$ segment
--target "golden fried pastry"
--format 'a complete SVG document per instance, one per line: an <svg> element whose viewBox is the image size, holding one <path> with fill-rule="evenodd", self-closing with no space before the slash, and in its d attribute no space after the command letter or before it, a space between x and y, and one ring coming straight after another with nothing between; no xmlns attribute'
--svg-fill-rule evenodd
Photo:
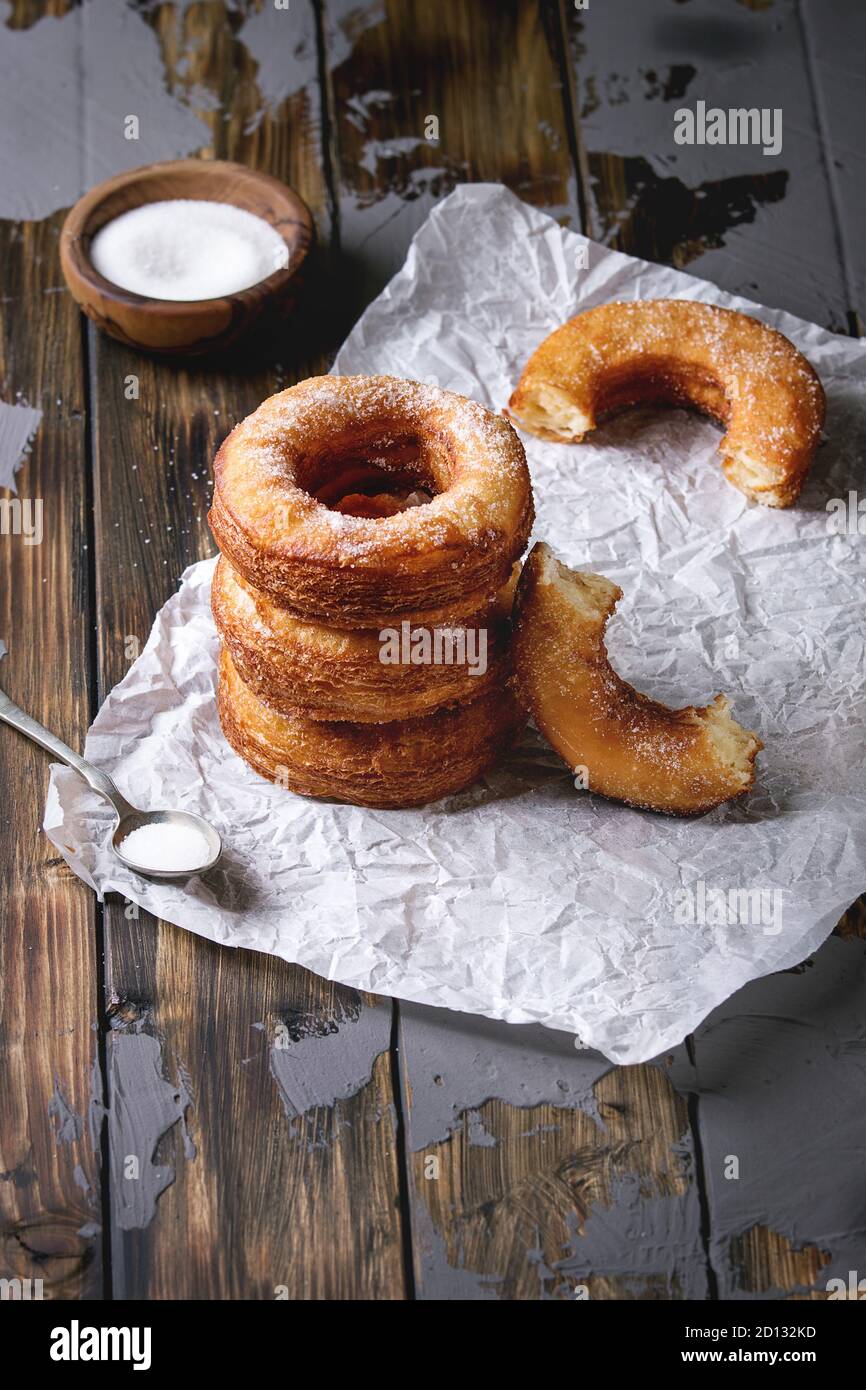
<svg viewBox="0 0 866 1390"><path fill-rule="evenodd" d="M263 704L242 682L225 647L220 662L218 706L223 731L231 747L259 774L303 795L335 798L359 805L385 808L420 806L469 787L517 737L527 721L522 708L508 687L493 690L468 704L442 709L420 718L380 724L314 721L301 715L284 715Z"/></svg>
<svg viewBox="0 0 866 1390"><path fill-rule="evenodd" d="M605 304L580 314L549 335L533 353L510 400L508 413L528 432L552 441L578 443L606 415L641 402L691 406L727 427L719 448L727 480L751 499L773 507L788 507L797 497L817 446L825 414L825 397L819 379L806 359L785 336L748 315L689 300L652 300Z"/></svg>
<svg viewBox="0 0 866 1390"><path fill-rule="evenodd" d="M269 399L229 434L214 460L215 492L209 522L220 549L240 576L299 617L344 628L379 628L416 613L462 616L478 610L507 580L512 564L524 549L533 518L531 486L522 445L510 425L476 403L454 393L391 377L327 377L311 378ZM332 507L350 492L369 492L372 467L381 477L394 477L398 487L377 487L380 494L411 486L433 495L428 503L377 517L351 515Z"/></svg>
<svg viewBox="0 0 866 1390"><path fill-rule="evenodd" d="M380 630L341 630L299 620L248 585L220 558L212 585L212 607L216 626L242 679L260 699L275 709L290 713L301 711L310 719L384 722L426 715L439 706L472 700L505 683L510 674L510 612L516 575L484 611L453 625L414 627L406 621Z"/></svg>
<svg viewBox="0 0 866 1390"><path fill-rule="evenodd" d="M581 774L590 790L635 806L681 816L698 814L748 790L754 782L754 760L763 743L731 718L728 700L721 694L706 708L672 709L637 692L610 668L603 633L623 591L601 575L571 571L555 559L546 544L536 544L522 570L515 603L515 657L518 689L543 734L574 771Z"/></svg>

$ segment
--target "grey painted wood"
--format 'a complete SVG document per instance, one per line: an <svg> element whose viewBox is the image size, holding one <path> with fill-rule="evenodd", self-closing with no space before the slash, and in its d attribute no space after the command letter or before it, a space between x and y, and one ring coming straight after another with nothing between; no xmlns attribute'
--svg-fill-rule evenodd
<svg viewBox="0 0 866 1390"><path fill-rule="evenodd" d="M319 188L318 162L335 172L317 211L343 242L341 330L402 261L412 234L436 200L463 178L502 178L521 196L577 223L576 151L593 233L643 255L665 255L723 286L840 328L864 301L863 186L858 117L864 24L860 7L835 0L776 0L766 8L720 0L599 0L579 16L569 4L512 3L498 8L495 26L481 7L324 0L322 7L292 7L291 31L268 5L233 18L217 7L151 7L125 16L143 59L156 128L183 142L215 127L220 151L266 165L305 188ZM699 1029L693 1048L629 1073L576 1051L566 1036L403 1006L400 1048L416 1274L422 1298L572 1297L582 1283L597 1297L758 1297L792 1287L820 1292L829 1274L864 1267L862 943L829 942L805 971L751 984ZM109 972L118 991L107 1048L112 1103L126 1087L129 1106L109 1123L114 1158L123 1157L131 1124L158 1169L177 1166L177 1182L140 1209L116 1239L118 1291L271 1297L274 1283L311 1293L400 1290L390 1081L381 1013L278 965L208 947L147 920L127 921L117 903L109 909ZM195 409L214 387L204 375L186 379L172 398L184 406L184 429L149 416L138 437L148 453L182 437L183 537L156 537L144 576L133 574L146 553L129 542L121 573L100 560L100 641L105 684L121 675L124 635L146 636L148 616L206 542L197 488L220 428ZM62 1082L38 1123L36 1156L45 1185L88 1212L98 1164L86 1151L86 1194L69 1166L88 1101L92 980L91 910L79 884L44 882L80 935L74 1047L57 1033ZM63 319L64 368L47 366L13 303L4 343L4 381L52 399L60 382L69 418L51 415L30 471L51 491L50 459L83 449L78 338ZM121 349L93 342L101 528L138 534L139 516L122 410L110 406L113 379L136 365ZM684 148L672 144L673 111L700 98L719 105L782 107L785 145L777 160L743 147ZM79 673L60 708L60 730L70 739L87 706L85 625L93 615L82 541L86 485L66 479L61 496L65 540L55 570L73 581L76 618L61 629ZM375 1077L368 1094L343 1095L316 1061L316 1029L336 1027L351 1050L360 1019ZM581 129L572 148L555 41L560 11L568 21ZM283 1077L285 1021L297 1023L312 1106L300 1110ZM171 97L151 92L177 23L193 54L193 76L174 73ZM277 385L277 376L220 386L214 398L223 412ZM32 652L19 695L51 723L56 694L42 690ZM329 1228L329 1215L346 1211L346 1163L358 1198L352 1222ZM259 1194L292 1190L292 1202L271 1222ZM34 26L11 40L42 56L47 31ZM260 1164L250 1166L246 1116L257 1112ZM232 109L223 111L222 75L241 74ZM177 1261L177 1230L197 1240L197 1256ZM709 1227L704 1226L695 1173L707 1171ZM352 1260L329 1264L334 1232L352 1248ZM237 1121L218 1160L213 1156L226 1115ZM316 1270L294 1255L301 1224ZM91 148L110 158L112 133L101 127ZM319 92L318 39L325 38L326 90ZM49 224L33 239L50 269ZM81 1291L98 1286L98 1259L90 1258ZM46 866L21 859L22 885ZM427 115L439 117L439 140L424 137ZM145 409L159 375L145 366ZM724 1176L728 1156L740 1159L739 1178ZM117 1231L129 1213L115 1192ZM427 1158L439 1159L439 1177L425 1175ZM187 151L147 148L149 158ZM48 1078L44 1049L33 1065ZM246 1254L252 1228L258 1257Z"/></svg>
<svg viewBox="0 0 866 1390"><path fill-rule="evenodd" d="M590 180L588 196L592 234L627 251L680 266L729 290L845 332L849 299L842 270L828 174L807 51L796 0L775 0L769 7L710 0L673 4L668 0L606 0L579 12L567 5L581 143ZM681 145L674 142L674 112L702 100L710 107L782 109L782 152L772 157L753 145Z"/></svg>
<svg viewBox="0 0 866 1390"><path fill-rule="evenodd" d="M702 1296L707 1280L686 1108L657 1071L615 1072L602 1064L597 1095L586 1085L586 1111L574 1099L593 1067L577 1058L572 1039L402 1005L400 1030L416 1291L423 1299L568 1298L585 1279L596 1297ZM338 196L339 234L349 304L358 305L376 293L404 260L412 236L435 203L459 181L487 178L504 181L520 196L577 226L578 210L556 6L516 0L491 10L451 0L432 9L420 2L365 7L329 0L324 8L329 108ZM648 1232L645 1248L627 1235L639 1224ZM435 142L423 135L430 115L439 123ZM429 1158L438 1176L425 1175Z"/></svg>
<svg viewBox="0 0 866 1390"><path fill-rule="evenodd" d="M456 1300L703 1299L710 1289L694 1147L685 1100L675 1093L668 1077L676 1056L642 1067L616 1068L597 1054L576 1050L574 1037L537 1026L517 1026L403 1003L401 1012L401 1058L409 1165L413 1246L418 1298ZM679 1060L681 1085L688 1090L689 1066L684 1054Z"/></svg>
<svg viewBox="0 0 866 1390"><path fill-rule="evenodd" d="M74 878L41 831L50 757L5 725L0 731L0 866L0 1279L41 1280L43 1298L99 1299L103 1291L99 1136L87 1126L92 1079L100 1091L96 1024L100 1008L98 910L92 894ZM21 706L77 749L93 711L91 530L86 430L86 382L81 359L78 311L63 290L58 254L59 214L20 224L9 219L0 221L0 394L6 426L0 430L0 494L5 502L41 509L41 526L27 535L6 515L0 537L0 637L8 650L0 663L0 685ZM5 57L20 52L20 38L1 26L0 32ZM80 118L80 88L70 74L69 116ZM19 24L32 23L39 13L35 3L18 3ZM0 77L0 114L10 85L6 73ZM36 425L24 458L20 449ZM6 107L3 138L11 129Z"/></svg>
<svg viewBox="0 0 866 1390"><path fill-rule="evenodd" d="M436 203L462 181L503 181L521 198L574 225L578 222L577 194L559 73L553 52L559 15L549 0L503 0L495 5L467 5L464 0L384 0L360 6L353 0L324 0L325 36L343 285L352 320L403 263L409 243Z"/></svg>
<svg viewBox="0 0 866 1390"><path fill-rule="evenodd" d="M588 201L595 232L636 254L673 262L724 287L846 331L858 268L850 245L860 190L841 186L835 156L849 157L857 78L860 23L852 6L807 4L803 13L789 0L762 7L697 1L680 7L654 0L636 8L617 0L570 17L582 157L591 182ZM754 1298L800 1290L800 1296L826 1296L826 1278L862 1253L862 1211L858 1193L863 1139L862 1120L850 1118L839 1102L847 1089L859 1095L859 1077L843 1079L861 1046L855 1007L862 948L830 941L807 970L756 982L730 1000L695 1034L691 1066L674 1068L673 1083L691 1094L707 1188L711 1283L721 1298ZM675 146L672 140L674 111L702 100L721 107L781 107L784 149L776 160L748 146ZM786 173L782 186L754 182L774 166ZM828 1163L827 1142L834 1133L843 1140Z"/></svg>
<svg viewBox="0 0 866 1390"><path fill-rule="evenodd" d="M826 1296L828 1278L847 1279L850 1270L866 1271L866 1210L863 1175L866 1152L866 1068L866 1021L862 1004L866 993L866 943L833 937L800 969L753 982L715 1011L694 1035L694 1072L674 1071L673 1082L695 1088L711 1219L711 1257L721 1299Z"/></svg>
<svg viewBox="0 0 866 1390"><path fill-rule="evenodd" d="M850 308L857 317L851 330L862 335L866 318L866 246L863 233L866 225L866 154L863 137L866 115L866 8L856 0L804 0L801 11L818 115L825 144L829 183L838 224L841 257Z"/></svg>

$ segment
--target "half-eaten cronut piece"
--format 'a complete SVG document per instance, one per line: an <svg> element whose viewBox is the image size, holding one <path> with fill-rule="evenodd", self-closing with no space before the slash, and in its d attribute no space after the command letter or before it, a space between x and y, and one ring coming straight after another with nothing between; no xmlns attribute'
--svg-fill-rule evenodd
<svg viewBox="0 0 866 1390"><path fill-rule="evenodd" d="M700 814L748 790L754 783L754 760L763 742L732 719L727 698L720 694L708 707L672 709L639 693L611 669L604 642L605 627L623 593L616 584L597 574L569 571L542 542L535 545L523 569L515 600L515 655L518 691L542 733L574 772L581 774L589 790L636 807L682 816Z"/></svg>
<svg viewBox="0 0 866 1390"><path fill-rule="evenodd" d="M772 507L787 507L796 500L818 444L825 414L825 398L821 383L808 361L785 336L746 314L687 300L642 300L604 304L580 314L549 335L532 354L510 399L508 413L525 431L555 442L578 443L606 416L642 402L687 406L704 413L726 428L719 449L726 479L750 499Z"/></svg>

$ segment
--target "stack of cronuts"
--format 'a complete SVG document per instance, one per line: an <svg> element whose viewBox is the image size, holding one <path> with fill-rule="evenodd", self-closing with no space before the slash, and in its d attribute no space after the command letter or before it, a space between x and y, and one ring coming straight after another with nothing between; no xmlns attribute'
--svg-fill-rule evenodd
<svg viewBox="0 0 866 1390"><path fill-rule="evenodd" d="M676 710L646 697L620 677L608 662L603 633L623 591L606 576L566 569L542 542L534 547L516 584L515 570L534 518L524 450L509 423L459 395L390 377L314 378L271 398L234 430L217 454L211 525L221 550L212 603L222 642L219 713L227 740L258 772L299 792L381 807L421 805L470 785L517 735L528 712L575 775L577 785L631 805L675 815L698 815L751 788L761 739L734 720L726 697ZM719 451L728 481L753 501L783 509L797 500L820 437L826 403L821 383L807 360L786 337L745 314L694 301L659 300L601 304L550 333L528 361L508 408L524 430L556 443L580 443L606 415L639 403L690 405L725 425Z"/></svg>
<svg viewBox="0 0 866 1390"><path fill-rule="evenodd" d="M465 398L433 387L389 377L318 377L271 397L231 433L217 453L211 527L221 551L213 586L213 611L222 642L218 700L221 723L229 743L258 773L299 793L378 807L414 806L460 791L475 781L522 730L526 718L510 687L510 613L515 562L524 550L533 520L532 493L523 447L509 423Z"/></svg>

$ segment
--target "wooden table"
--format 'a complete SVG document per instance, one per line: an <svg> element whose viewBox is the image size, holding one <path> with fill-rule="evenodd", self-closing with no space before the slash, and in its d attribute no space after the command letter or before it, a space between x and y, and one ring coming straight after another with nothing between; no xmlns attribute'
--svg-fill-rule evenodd
<svg viewBox="0 0 866 1390"><path fill-rule="evenodd" d="M46 1298L538 1299L825 1298L827 1275L866 1267L862 1171L866 1132L864 911L854 909L810 962L741 990L673 1054L627 1069L575 1050L571 1037L363 997L266 956L215 947L114 897L99 905L40 834L48 760L28 742L0 730L3 992L0 1109L1 1276L43 1278ZM232 371L159 366L85 325L62 286L57 251L62 212L0 224L0 399L39 407L43 421L16 479L20 497L45 499L45 539L39 547L0 537L2 684L18 702L76 746L105 695L124 674L186 565L214 551L206 523L210 461L227 428L273 391L326 366L359 312L402 262L411 237L436 201L462 180L492 180L611 246L677 265L842 332L858 332L866 296L861 108L866 12L845 0L593 0L584 11L565 1L292 0L288 11L257 0L179 4L13 0L0 9L0 48L39 85L60 44L68 47L67 113L45 143L45 168L58 160L55 143L78 131L81 187L125 165L198 152L254 165L292 183L313 208L321 244L320 296L286 336L278 366L244 361ZM784 150L675 146L672 113L700 97L713 104L784 109ZM130 111L141 117L141 159L122 145L121 124ZM429 116L439 120L439 140L424 136Z"/></svg>

